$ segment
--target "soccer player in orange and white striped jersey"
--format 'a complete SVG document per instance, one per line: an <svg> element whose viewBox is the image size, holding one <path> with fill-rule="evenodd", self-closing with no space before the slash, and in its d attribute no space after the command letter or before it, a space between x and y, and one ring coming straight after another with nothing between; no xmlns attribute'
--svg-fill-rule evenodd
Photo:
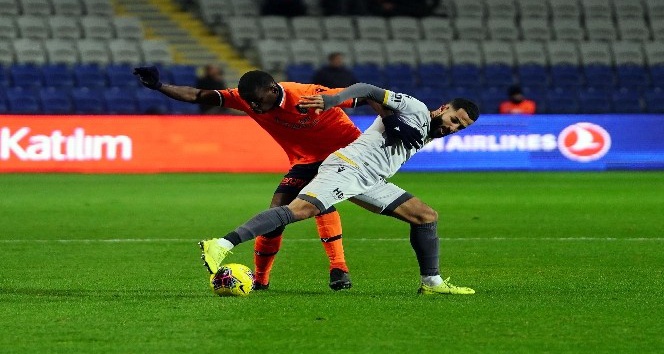
<svg viewBox="0 0 664 354"><path fill-rule="evenodd" d="M314 110L301 108L298 104L302 96L322 94L335 94L343 89L331 89L320 85L285 82L277 83L269 73L261 71L251 71L244 74L239 81L238 88L223 90L203 90L189 87L164 84L160 83L157 69L153 67L137 68L134 72L145 86L157 90L174 99L186 102L219 106L236 109L245 112L273 137L286 153L292 166L281 181L273 196L270 207L287 205L296 198L302 188L314 178L322 161L331 153L355 140L361 133L341 108L336 107L318 114ZM342 245L342 230L340 218L336 208L332 207L316 217L316 222L319 235L330 262L330 287L334 290L346 289L352 287ZM268 289L270 272L276 255L280 248L284 227L255 238L255 289ZM204 258L205 264L213 274L220 265ZM342 103L340 107L349 108L356 106L357 100L349 100Z"/></svg>

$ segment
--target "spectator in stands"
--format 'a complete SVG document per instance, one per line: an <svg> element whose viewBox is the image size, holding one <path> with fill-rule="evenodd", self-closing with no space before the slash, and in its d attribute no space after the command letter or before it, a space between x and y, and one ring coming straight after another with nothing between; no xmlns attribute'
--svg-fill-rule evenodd
<svg viewBox="0 0 664 354"><path fill-rule="evenodd" d="M434 8L438 6L440 0L368 0L368 8L372 15L389 17L394 16L402 16L423 17L432 14Z"/></svg>
<svg viewBox="0 0 664 354"><path fill-rule="evenodd" d="M320 0L320 6L323 12L323 16L331 16L335 15L339 16L346 15L366 15L368 14L366 1L350 0Z"/></svg>
<svg viewBox="0 0 664 354"><path fill-rule="evenodd" d="M536 110L536 104L534 101L526 99L524 95L520 86L514 85L509 87L508 92L508 99L500 104L499 109L499 114L534 114Z"/></svg>
<svg viewBox="0 0 664 354"><path fill-rule="evenodd" d="M196 88L208 90L217 90L224 89L228 88L223 78L223 72L218 66L211 64L207 64L204 69L204 75L197 80L196 84ZM217 114L221 113L225 111L222 107L214 106L203 105L199 105L201 113L206 114Z"/></svg>
<svg viewBox="0 0 664 354"><path fill-rule="evenodd" d="M344 88L349 86L358 82L358 81L352 71L347 68L344 64L344 58L342 53L336 52L328 54L328 65L321 68L314 73L313 83L321 85L330 88Z"/></svg>
<svg viewBox="0 0 664 354"><path fill-rule="evenodd" d="M301 0L264 0L261 6L261 15L271 15L291 17L299 16L303 16L307 14L307 8L305 3Z"/></svg>

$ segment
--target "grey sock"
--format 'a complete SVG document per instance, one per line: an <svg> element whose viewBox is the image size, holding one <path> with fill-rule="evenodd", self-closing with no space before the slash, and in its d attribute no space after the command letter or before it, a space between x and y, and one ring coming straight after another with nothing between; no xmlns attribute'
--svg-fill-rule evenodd
<svg viewBox="0 0 664 354"><path fill-rule="evenodd" d="M286 206L280 206L269 209L258 214L242 225L237 228L234 232L239 236L240 242L245 242L255 238L256 236L264 234L296 221L293 212Z"/></svg>
<svg viewBox="0 0 664 354"><path fill-rule="evenodd" d="M420 269L420 274L428 276L439 275L439 239L437 235L437 222L430 223L417 225L418 224L411 224L410 237L410 243L415 252Z"/></svg>

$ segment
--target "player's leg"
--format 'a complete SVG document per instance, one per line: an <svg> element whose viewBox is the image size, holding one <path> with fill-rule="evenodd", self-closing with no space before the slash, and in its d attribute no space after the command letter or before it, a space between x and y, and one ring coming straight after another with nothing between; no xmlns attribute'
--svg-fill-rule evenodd
<svg viewBox="0 0 664 354"><path fill-rule="evenodd" d="M252 240L259 235L263 235L277 229L298 221L313 217L320 213L320 209L308 202L298 199L296 199L287 206L282 206L271 208L256 215L249 220L221 238L217 238L201 241L199 245L203 251L202 256L205 266L211 273L215 273L219 268L224 260L235 246Z"/></svg>
<svg viewBox="0 0 664 354"><path fill-rule="evenodd" d="M341 218L336 208L332 207L315 217L319 237L330 262L330 287L335 290L351 288L351 282L348 273L348 267L345 260L342 238ZM276 254L280 248L282 237L283 227L267 234L256 237L254 251L255 275L256 289L267 289L269 285L269 276ZM284 177L275 192L270 207L287 205L294 199L304 186L316 176L321 163L294 165Z"/></svg>
<svg viewBox="0 0 664 354"><path fill-rule="evenodd" d="M394 217L410 224L410 242L416 256L420 270L422 284L419 290L420 293L431 294L435 293L456 294L470 294L474 293L473 289L454 286L441 278L439 268L439 239L437 233L438 216L437 212L417 198L392 183L381 183L361 195L354 197L351 201L371 211Z"/></svg>
<svg viewBox="0 0 664 354"><path fill-rule="evenodd" d="M335 204L361 193L366 189L362 183L358 183L359 177L352 173L337 174L337 164L322 165L316 177L302 189L301 194L287 206L281 206L269 209L258 214L222 238L201 241L199 244L203 251L202 257L205 265L211 273L216 272L223 261L233 248L241 243L249 241L259 235L263 235L286 225L315 216L327 210ZM340 160L335 163L346 163Z"/></svg>
<svg viewBox="0 0 664 354"><path fill-rule="evenodd" d="M280 249L282 240L282 235L285 227L280 227L263 235L256 236L254 247L254 263L255 267L254 276L254 290L260 290L268 289L270 273L276 256ZM270 204L270 208L286 205L290 203L295 198L296 194L279 193L275 193ZM279 187L282 188L283 180Z"/></svg>

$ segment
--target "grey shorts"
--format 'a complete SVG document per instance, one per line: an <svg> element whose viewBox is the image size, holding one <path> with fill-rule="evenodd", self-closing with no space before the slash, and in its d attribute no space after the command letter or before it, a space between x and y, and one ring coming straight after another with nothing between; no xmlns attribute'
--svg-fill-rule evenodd
<svg viewBox="0 0 664 354"><path fill-rule="evenodd" d="M330 155L320 167L316 176L310 183L303 187L298 197L315 205L319 210L324 211L333 205L345 200L349 199L374 212L381 213L389 213L404 202L413 197L410 193L382 178L369 176L357 167L350 164L335 155Z"/></svg>

